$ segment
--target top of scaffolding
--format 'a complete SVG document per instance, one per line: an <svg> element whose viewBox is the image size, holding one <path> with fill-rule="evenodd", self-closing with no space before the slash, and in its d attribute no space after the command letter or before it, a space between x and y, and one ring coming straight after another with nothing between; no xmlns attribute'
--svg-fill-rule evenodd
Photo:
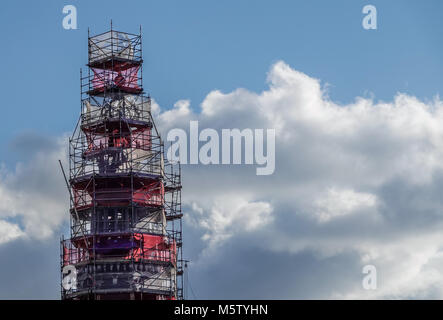
<svg viewBox="0 0 443 320"><path fill-rule="evenodd" d="M88 38L88 66L98 68L110 68L114 69L117 67L122 70L138 65L142 63L141 31L139 35L113 30L111 30Z"/></svg>

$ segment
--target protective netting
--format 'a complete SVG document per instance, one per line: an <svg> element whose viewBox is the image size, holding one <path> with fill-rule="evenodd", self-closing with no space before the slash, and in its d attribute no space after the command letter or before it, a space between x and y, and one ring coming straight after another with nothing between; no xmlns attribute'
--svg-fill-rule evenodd
<svg viewBox="0 0 443 320"><path fill-rule="evenodd" d="M137 36L126 33L115 31L108 31L108 32L89 38L89 59L90 63L108 59L112 57L129 60L136 60L140 58L140 36Z"/></svg>

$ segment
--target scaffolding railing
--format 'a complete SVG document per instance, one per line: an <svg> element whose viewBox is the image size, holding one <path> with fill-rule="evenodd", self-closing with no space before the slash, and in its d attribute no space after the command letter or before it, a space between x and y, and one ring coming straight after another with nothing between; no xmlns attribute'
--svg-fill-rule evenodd
<svg viewBox="0 0 443 320"><path fill-rule="evenodd" d="M146 123L150 124L151 120L150 114L151 108L151 101L150 97L130 94L125 94L116 99L112 100L106 99L102 99L95 97L89 97L81 101L83 106L81 116L81 123L82 127L88 129L106 122L107 121L121 119L124 121L141 121L143 125Z"/></svg>
<svg viewBox="0 0 443 320"><path fill-rule="evenodd" d="M142 63L142 49L141 34L137 35L129 33L112 30L92 37L88 38L88 60L90 66L98 66L111 60L114 60L118 62Z"/></svg>
<svg viewBox="0 0 443 320"><path fill-rule="evenodd" d="M142 261L146 262L164 264L170 264L176 267L177 259L176 255L177 251L177 245L176 241L172 236L160 235L149 235L145 234L139 239L135 239L134 234L126 235L96 235L95 238L89 237L88 240L90 247L86 249L80 241L84 240L77 238L67 239L62 241L62 257L63 267L69 265L76 265L82 263L93 263L109 261L134 261L138 262ZM151 242L146 245L145 238L150 237Z"/></svg>
<svg viewBox="0 0 443 320"><path fill-rule="evenodd" d="M76 279L69 288L62 287L62 295L69 296L74 296L78 294L90 292L98 293L103 292L109 293L110 292L140 292L165 295L177 297L177 278L175 269L164 265L147 264L142 262L133 263L120 261L115 263L97 263L94 265L78 265L76 268Z"/></svg>
<svg viewBox="0 0 443 320"><path fill-rule="evenodd" d="M162 222L149 221L149 219L143 219L136 222L130 219L117 219L97 221L83 220L78 221L76 219L72 221L71 234L73 238L80 237L84 234L85 236L96 235L113 235L127 233L141 233L159 235L166 235L166 225Z"/></svg>
<svg viewBox="0 0 443 320"><path fill-rule="evenodd" d="M87 235L98 234L133 233L142 233L164 235L167 233L166 228L166 217L163 209L144 208L138 207L96 207L85 210L77 210L77 214L71 211L71 235L73 238L82 236L83 234Z"/></svg>
<svg viewBox="0 0 443 320"><path fill-rule="evenodd" d="M90 68L88 74L84 75L82 73L81 82L81 93L84 98L86 94L90 96L97 96L101 97L110 96L114 97L129 94L139 94L143 92L142 85L141 67L137 65L126 69L120 70L110 69Z"/></svg>
<svg viewBox="0 0 443 320"><path fill-rule="evenodd" d="M70 141L70 179L95 173L101 174L126 173L135 172L158 175L165 175L164 147L163 143L155 128L150 125L151 122L144 122L141 124L134 123L122 118L118 118L113 121L109 118L101 118L103 111L98 112L94 117L88 117L89 112L82 115L88 125L82 123L77 129ZM146 112L139 115L145 119L151 119L150 113ZM166 161L168 166L172 165Z"/></svg>
<svg viewBox="0 0 443 320"><path fill-rule="evenodd" d="M115 207L135 204L139 206L159 208L163 206L164 200L164 187L161 179L150 183L142 187L134 187L130 185L123 187L116 186L112 188L93 188L93 186L86 188L78 189L74 185L73 189L72 187L74 200L73 207L79 210L94 206L110 206Z"/></svg>
<svg viewBox="0 0 443 320"><path fill-rule="evenodd" d="M138 173L157 176L161 176L165 174L164 163L160 138L156 137L151 137L150 133L139 133L135 136L131 136L115 134L111 137L108 135L94 135L78 137L70 140L70 153L71 179L92 174ZM148 138L153 139L148 142L142 142Z"/></svg>

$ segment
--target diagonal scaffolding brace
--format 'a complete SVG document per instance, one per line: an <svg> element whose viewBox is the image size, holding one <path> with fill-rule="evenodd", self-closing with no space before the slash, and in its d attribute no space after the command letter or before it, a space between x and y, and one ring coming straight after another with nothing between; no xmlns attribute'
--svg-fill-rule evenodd
<svg viewBox="0 0 443 320"><path fill-rule="evenodd" d="M58 160L66 185L67 188L69 192L71 202L73 205L74 211L78 220L80 220L78 213L75 206L74 199L72 194L71 189L68 182L61 160ZM85 232L83 228L83 225L80 225L80 227L82 234L83 239L85 243L86 248L89 250L89 247L88 242L86 238Z"/></svg>

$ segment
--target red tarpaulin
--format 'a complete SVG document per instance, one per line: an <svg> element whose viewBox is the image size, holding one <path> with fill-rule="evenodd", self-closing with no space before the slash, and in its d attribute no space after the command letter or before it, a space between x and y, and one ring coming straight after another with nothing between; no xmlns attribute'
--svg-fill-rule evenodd
<svg viewBox="0 0 443 320"><path fill-rule="evenodd" d="M134 250L134 260L143 259L150 260L176 263L176 245L175 240L168 244L165 237L161 236L145 234L134 234L134 239L140 241L140 247ZM131 259L130 255L126 258Z"/></svg>
<svg viewBox="0 0 443 320"><path fill-rule="evenodd" d="M118 71L114 71L102 69L91 68L94 74L94 77L92 81L94 91L95 90L102 91L106 88L111 88L109 87L116 86L124 90L133 91L141 90L138 84L138 75L139 65L125 70Z"/></svg>
<svg viewBox="0 0 443 320"><path fill-rule="evenodd" d="M175 241L169 241L166 236L160 235L141 234L137 233L133 235L133 241L129 238L104 238L104 242L97 243L97 254L103 254L100 258L105 259L108 253L110 258L115 256L113 250L121 251L123 249L127 249L127 253L124 257L125 260L129 260L133 258L137 261L142 260L147 260L169 262L176 264L176 245ZM74 248L70 248L65 245L63 247L63 261L64 265L75 264L88 259L87 249L82 247ZM93 249L89 248L91 254Z"/></svg>
<svg viewBox="0 0 443 320"><path fill-rule="evenodd" d="M132 142L130 135L122 136L119 135L119 131L117 130L111 134L106 135L97 133L87 132L85 135L87 139L88 149L85 153L86 154L92 151L101 150L110 146L115 147L121 147L126 148L131 147L135 149L139 149L147 151L151 150L151 128L144 128L141 130L132 130Z"/></svg>

